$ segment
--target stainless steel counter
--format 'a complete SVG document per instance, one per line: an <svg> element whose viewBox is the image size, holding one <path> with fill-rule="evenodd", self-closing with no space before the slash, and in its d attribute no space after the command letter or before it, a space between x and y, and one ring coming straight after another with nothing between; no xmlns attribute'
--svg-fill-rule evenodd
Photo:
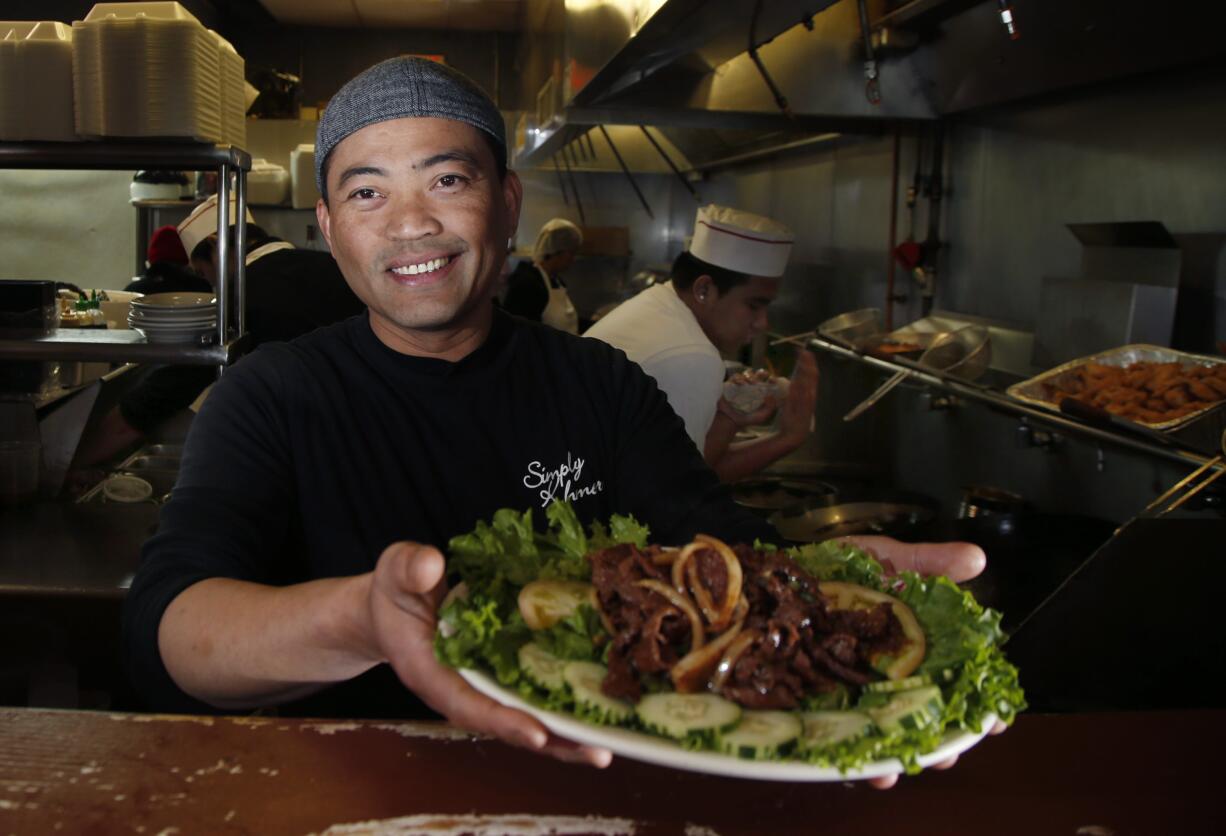
<svg viewBox="0 0 1226 836"><path fill-rule="evenodd" d="M141 546L156 528L159 508L153 504L76 504L68 502L47 501L29 505L0 509L0 594L118 598L124 595L137 565Z"/></svg>

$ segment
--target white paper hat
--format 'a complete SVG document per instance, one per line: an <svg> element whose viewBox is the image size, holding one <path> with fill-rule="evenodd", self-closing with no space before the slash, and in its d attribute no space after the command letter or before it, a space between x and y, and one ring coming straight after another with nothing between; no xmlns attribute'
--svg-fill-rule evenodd
<svg viewBox="0 0 1226 836"><path fill-rule="evenodd" d="M196 207L192 212L177 228L184 247L189 256L198 244L210 235L217 232L217 209L218 199L217 195L213 195ZM236 213L236 200L232 197L230 201L230 225L234 225ZM245 212L247 224L254 224L255 221L249 209Z"/></svg>
<svg viewBox="0 0 1226 836"><path fill-rule="evenodd" d="M766 217L727 207L710 204L698 210L694 231L689 251L693 256L709 264L753 276L778 277L785 271L794 239L793 233L784 225Z"/></svg>

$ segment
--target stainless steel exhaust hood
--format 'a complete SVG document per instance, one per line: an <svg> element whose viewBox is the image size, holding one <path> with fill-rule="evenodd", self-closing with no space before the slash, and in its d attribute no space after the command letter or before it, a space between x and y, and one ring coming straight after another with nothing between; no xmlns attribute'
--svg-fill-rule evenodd
<svg viewBox="0 0 1226 836"><path fill-rule="evenodd" d="M1210 4L1195 17L1158 10L1147 0L1009 1L1016 40L1002 24L1000 3L977 0L866 0L865 7L879 61L881 103L873 105L865 94L865 58L859 0L531 0L524 42L522 99L537 104L521 118L514 142L516 166L553 165L559 152L567 148L573 165L601 168L612 163L594 126L625 126L614 139L624 158L641 160L645 170L669 170L638 126L650 126L682 170L707 168L839 134L872 135L1073 88L1178 67L1222 61L1226 43L1219 35L1226 20L1226 4ZM778 106L771 83L787 98L790 116ZM752 30L758 58L769 82L749 51Z"/></svg>
<svg viewBox="0 0 1226 836"><path fill-rule="evenodd" d="M917 78L924 74L914 57L900 56L883 69L881 85L890 93L875 105L865 96L864 57L857 0L565 0L563 23L559 28L556 0L529 18L552 22L556 37L531 39L533 49L553 42L558 56L548 64L556 70L535 90L536 111L525 114L516 134L516 164L522 167L550 163L556 153L572 144L575 151L591 144L575 142L594 126L653 126L679 150L682 167L697 168L771 147L844 132L871 134L889 130L894 124L933 119L936 114ZM772 93L771 83L786 91L790 112L783 112ZM868 3L878 14L886 10L883 0Z"/></svg>

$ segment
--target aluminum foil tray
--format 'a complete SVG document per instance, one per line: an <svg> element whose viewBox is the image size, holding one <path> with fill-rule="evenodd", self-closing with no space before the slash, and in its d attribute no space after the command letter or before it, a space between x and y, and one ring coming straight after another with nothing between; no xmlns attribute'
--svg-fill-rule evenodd
<svg viewBox="0 0 1226 836"><path fill-rule="evenodd" d="M1226 358L1194 354L1154 345L1134 344L1109 350L1064 363L1030 379L1013 385L1006 389L1006 394L1022 402L1056 412L1060 411L1057 404L1045 398L1044 384L1049 384L1068 372L1091 362L1112 366L1123 367L1139 362L1162 363L1178 362L1184 365L1215 366L1226 362ZM1208 413L1219 409L1226 401L1222 400L1170 421L1155 423L1136 421L1139 425L1160 431L1171 431L1193 423Z"/></svg>

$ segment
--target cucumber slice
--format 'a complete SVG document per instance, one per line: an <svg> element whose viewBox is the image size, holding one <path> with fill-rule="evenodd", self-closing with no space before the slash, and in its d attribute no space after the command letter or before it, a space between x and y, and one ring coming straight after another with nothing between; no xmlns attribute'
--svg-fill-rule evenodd
<svg viewBox="0 0 1226 836"><path fill-rule="evenodd" d="M890 693L915 689L932 684L930 678L926 675L910 676L900 680L894 680L888 679L869 683L862 688L865 693Z"/></svg>
<svg viewBox="0 0 1226 836"><path fill-rule="evenodd" d="M741 708L734 703L712 694L692 694L661 693L644 696L636 707L637 716L647 728L665 736L681 740L688 737L717 734L736 725L742 714Z"/></svg>
<svg viewBox="0 0 1226 836"><path fill-rule="evenodd" d="M740 720L735 727L718 737L718 748L728 754L747 759L772 759L785 752L801 733L802 725L796 714L782 711L751 711L743 712Z"/></svg>
<svg viewBox="0 0 1226 836"><path fill-rule="evenodd" d="M518 650L518 659L520 668L532 683L549 691L557 691L564 688L563 668L567 664L567 660L560 659L533 642L528 642Z"/></svg>
<svg viewBox="0 0 1226 836"><path fill-rule="evenodd" d="M606 696L601 689L601 684L607 674L607 669L603 666L590 662L566 662L562 669L562 676L575 698L577 714L595 723L612 725L621 723L633 716L634 710L633 706L627 702Z"/></svg>
<svg viewBox="0 0 1226 836"><path fill-rule="evenodd" d="M944 709L944 704L939 687L932 685L896 693L885 706L867 709L873 720L882 731L892 734L926 727L941 717Z"/></svg>
<svg viewBox="0 0 1226 836"><path fill-rule="evenodd" d="M872 719L866 714L855 711L819 711L801 713L800 718L802 725L802 731L797 744L800 749L805 751L825 748L840 743L856 740L868 734L874 727Z"/></svg>

